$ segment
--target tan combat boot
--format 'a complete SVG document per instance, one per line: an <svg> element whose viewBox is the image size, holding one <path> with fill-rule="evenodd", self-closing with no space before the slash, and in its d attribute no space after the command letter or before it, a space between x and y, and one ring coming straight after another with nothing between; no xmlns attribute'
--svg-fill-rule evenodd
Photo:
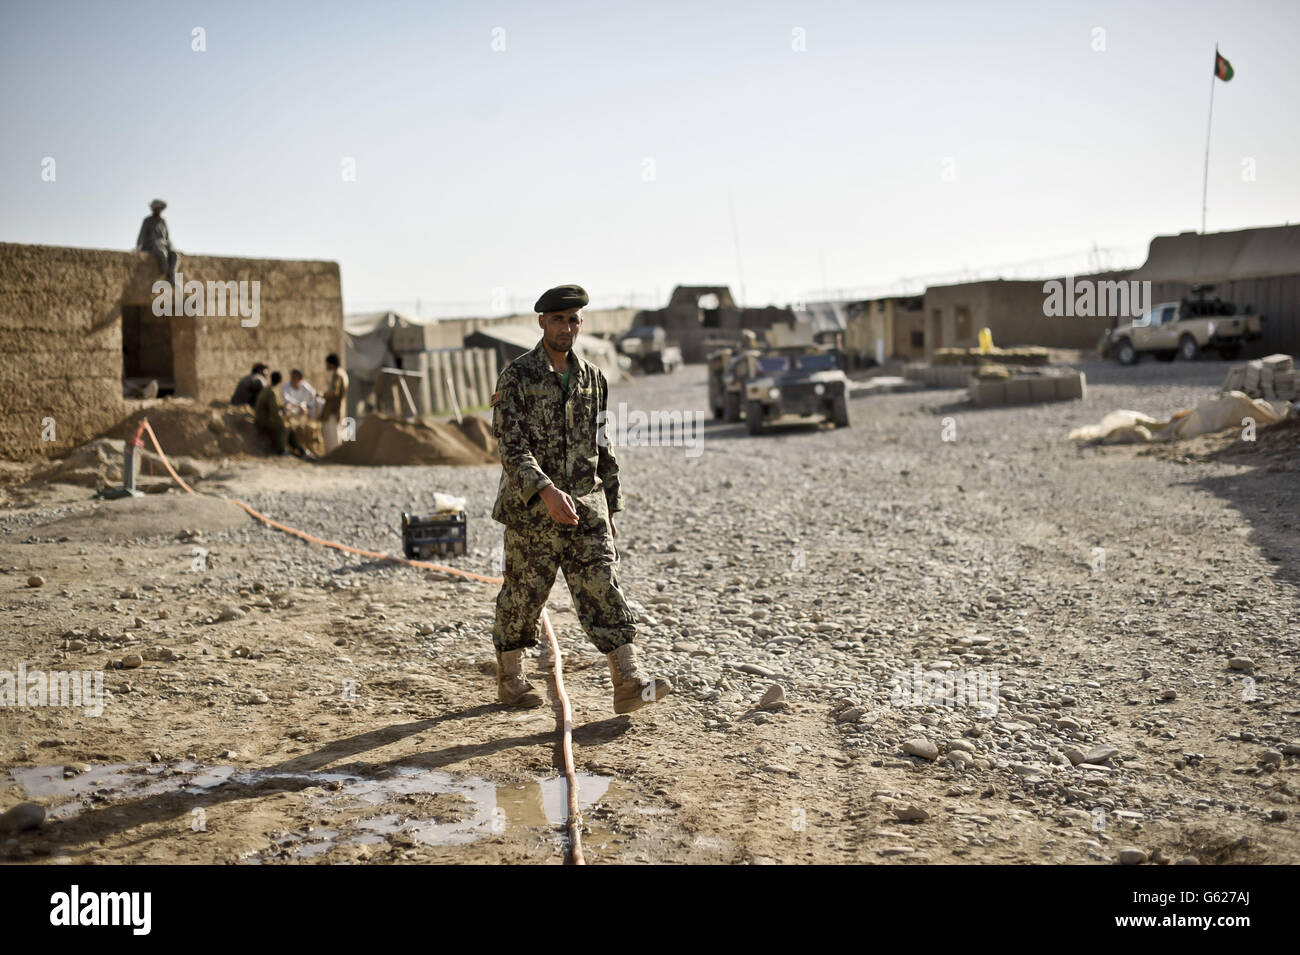
<svg viewBox="0 0 1300 955"><path fill-rule="evenodd" d="M497 681L498 701L506 705L518 707L534 707L542 705L544 699L523 677L522 661L525 650L521 648L513 651L497 652Z"/></svg>
<svg viewBox="0 0 1300 955"><path fill-rule="evenodd" d="M663 679L647 675L640 668L636 645L628 643L606 655L614 688L614 710L616 714L629 713L659 700L673 692L671 684Z"/></svg>

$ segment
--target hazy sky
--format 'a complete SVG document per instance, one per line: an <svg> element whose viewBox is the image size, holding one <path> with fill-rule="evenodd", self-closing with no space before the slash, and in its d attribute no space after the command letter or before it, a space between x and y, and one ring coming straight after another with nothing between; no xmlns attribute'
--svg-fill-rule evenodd
<svg viewBox="0 0 1300 955"><path fill-rule="evenodd" d="M594 309L627 299L658 306L677 283L742 285L748 303L788 302L826 288L874 288L914 277L1067 256L1098 244L1136 265L1152 235L1199 228L1207 111L1215 41L1237 72L1215 89L1208 230L1300 221L1299 2L843 3L573 2L31 2L0 0L0 240L109 248L131 247L150 198L165 197L172 234L181 252L337 260L348 310L381 304L463 314L488 314L494 298L527 309L541 289L569 281L588 287ZM56 180L41 181L43 158L55 158ZM344 181L344 157L355 159L356 181ZM206 51L192 50L194 28L203 28ZM1087 263L1057 258L1058 272ZM739 274L729 198L739 239Z"/></svg>

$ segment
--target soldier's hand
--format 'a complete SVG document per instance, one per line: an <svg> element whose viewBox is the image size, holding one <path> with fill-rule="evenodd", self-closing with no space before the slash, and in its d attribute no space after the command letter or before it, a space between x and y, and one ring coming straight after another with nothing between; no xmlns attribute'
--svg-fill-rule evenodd
<svg viewBox="0 0 1300 955"><path fill-rule="evenodd" d="M566 493L552 485L549 485L539 493L552 519L558 523L568 525L578 525L579 519L572 498Z"/></svg>
<svg viewBox="0 0 1300 955"><path fill-rule="evenodd" d="M609 522L611 533L612 538L617 538L617 531L613 515L611 514L609 517Z"/></svg>

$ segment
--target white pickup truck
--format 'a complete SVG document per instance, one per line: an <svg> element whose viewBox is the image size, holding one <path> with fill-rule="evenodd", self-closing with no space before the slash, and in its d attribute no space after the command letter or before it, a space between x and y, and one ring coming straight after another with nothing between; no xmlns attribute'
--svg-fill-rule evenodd
<svg viewBox="0 0 1300 955"><path fill-rule="evenodd" d="M1171 361L1176 357L1189 361L1196 360L1205 348L1215 349L1225 360L1233 360L1240 353L1243 343L1260 337L1263 318L1255 314L1237 314L1235 305L1218 301L1194 301L1185 299L1181 302L1169 302L1156 305L1138 319L1110 330L1103 336L1098 349L1103 358L1112 356L1125 365L1136 364L1144 353L1155 354L1160 360Z"/></svg>

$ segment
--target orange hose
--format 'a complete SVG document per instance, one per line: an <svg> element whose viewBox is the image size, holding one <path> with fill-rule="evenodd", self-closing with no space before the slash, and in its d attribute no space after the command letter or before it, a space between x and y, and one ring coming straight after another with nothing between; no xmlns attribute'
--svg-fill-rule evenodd
<svg viewBox="0 0 1300 955"><path fill-rule="evenodd" d="M239 499L223 498L239 506L256 519L273 528L312 543L360 556L399 563L421 569L431 570L482 582L499 584L503 582L503 578L477 574L442 565L392 556L387 554L359 549L334 541L323 539L272 520ZM145 419L144 429L148 434L164 466L173 479L189 494L196 493L174 470L162 449L154 432Z"/></svg>
<svg viewBox="0 0 1300 955"><path fill-rule="evenodd" d="M559 723L561 748L568 791L569 862L576 865L585 865L580 838L581 817L576 774L572 751L572 710L562 681L562 664L558 643L544 607L541 613L541 622L548 641L553 663L552 677L560 712ZM486 583L502 584L503 578L483 575L429 562L396 557L387 554L359 549L334 541L323 539L272 520L239 499L226 497L225 499L245 510L249 515L270 527L309 542L355 555L393 562ZM142 419L142 429L147 432L159 457L170 476L189 494L197 494L173 469L147 419Z"/></svg>

